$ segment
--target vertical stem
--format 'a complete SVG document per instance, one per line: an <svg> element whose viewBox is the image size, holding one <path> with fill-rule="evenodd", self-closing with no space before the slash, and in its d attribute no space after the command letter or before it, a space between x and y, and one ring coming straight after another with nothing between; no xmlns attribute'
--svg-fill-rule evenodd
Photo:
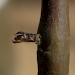
<svg viewBox="0 0 75 75"><path fill-rule="evenodd" d="M37 55L38 65L38 75L68 75L69 71L69 40L70 36L69 35L69 24L68 9L68 0L42 0L42 9L40 22L38 30L38 33L40 33L42 37L41 43L38 47Z"/></svg>

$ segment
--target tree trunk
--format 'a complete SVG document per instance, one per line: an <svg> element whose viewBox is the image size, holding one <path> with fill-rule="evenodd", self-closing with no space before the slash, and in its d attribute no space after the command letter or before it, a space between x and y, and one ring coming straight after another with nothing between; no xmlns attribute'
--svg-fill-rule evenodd
<svg viewBox="0 0 75 75"><path fill-rule="evenodd" d="M69 30L69 24L68 9L68 0L42 0L42 9L40 23L39 25L38 32L41 36L41 43L38 47L37 55L38 65L38 75L68 75L69 71L69 48L70 50L69 45L69 37L70 39Z"/></svg>

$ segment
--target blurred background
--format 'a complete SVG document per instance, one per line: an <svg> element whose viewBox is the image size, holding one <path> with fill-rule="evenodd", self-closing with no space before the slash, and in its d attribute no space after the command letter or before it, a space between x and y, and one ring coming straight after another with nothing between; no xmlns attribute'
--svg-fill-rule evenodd
<svg viewBox="0 0 75 75"><path fill-rule="evenodd" d="M37 31L39 23L41 8L41 0L0 0L0 75L37 75L38 70L37 67L37 54L36 56L37 47L35 43L27 43L13 44L12 41L13 38L15 33L18 31L23 31L33 33L37 33ZM75 21L75 2L74 0L70 0L69 3L69 11L70 27L71 40L70 55L71 53L70 58L70 71L69 75L75 75L75 49L74 51L75 47L74 45L75 43L75 33L74 35L75 29L75 25L74 27Z"/></svg>

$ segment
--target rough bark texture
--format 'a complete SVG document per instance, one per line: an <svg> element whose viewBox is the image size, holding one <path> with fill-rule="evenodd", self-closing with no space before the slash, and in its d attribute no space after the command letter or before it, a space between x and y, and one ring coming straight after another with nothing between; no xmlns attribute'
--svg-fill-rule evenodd
<svg viewBox="0 0 75 75"><path fill-rule="evenodd" d="M68 75L69 71L69 26L68 11L68 1L66 0L42 0L42 9L40 23L38 30L38 33L40 33L42 37L41 43L42 44L38 46L37 56L38 64L38 75Z"/></svg>

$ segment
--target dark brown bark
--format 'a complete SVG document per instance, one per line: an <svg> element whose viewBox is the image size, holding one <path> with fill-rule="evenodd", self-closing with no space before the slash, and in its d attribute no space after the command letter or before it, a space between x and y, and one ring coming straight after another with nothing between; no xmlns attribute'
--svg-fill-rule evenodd
<svg viewBox="0 0 75 75"><path fill-rule="evenodd" d="M69 71L69 37L70 39L69 30L69 21L68 17L69 19L68 14L68 0L42 0L42 9L40 23L38 30L38 33L41 34L42 37L41 41L41 43L38 47L37 55L38 65L38 75L68 75Z"/></svg>

